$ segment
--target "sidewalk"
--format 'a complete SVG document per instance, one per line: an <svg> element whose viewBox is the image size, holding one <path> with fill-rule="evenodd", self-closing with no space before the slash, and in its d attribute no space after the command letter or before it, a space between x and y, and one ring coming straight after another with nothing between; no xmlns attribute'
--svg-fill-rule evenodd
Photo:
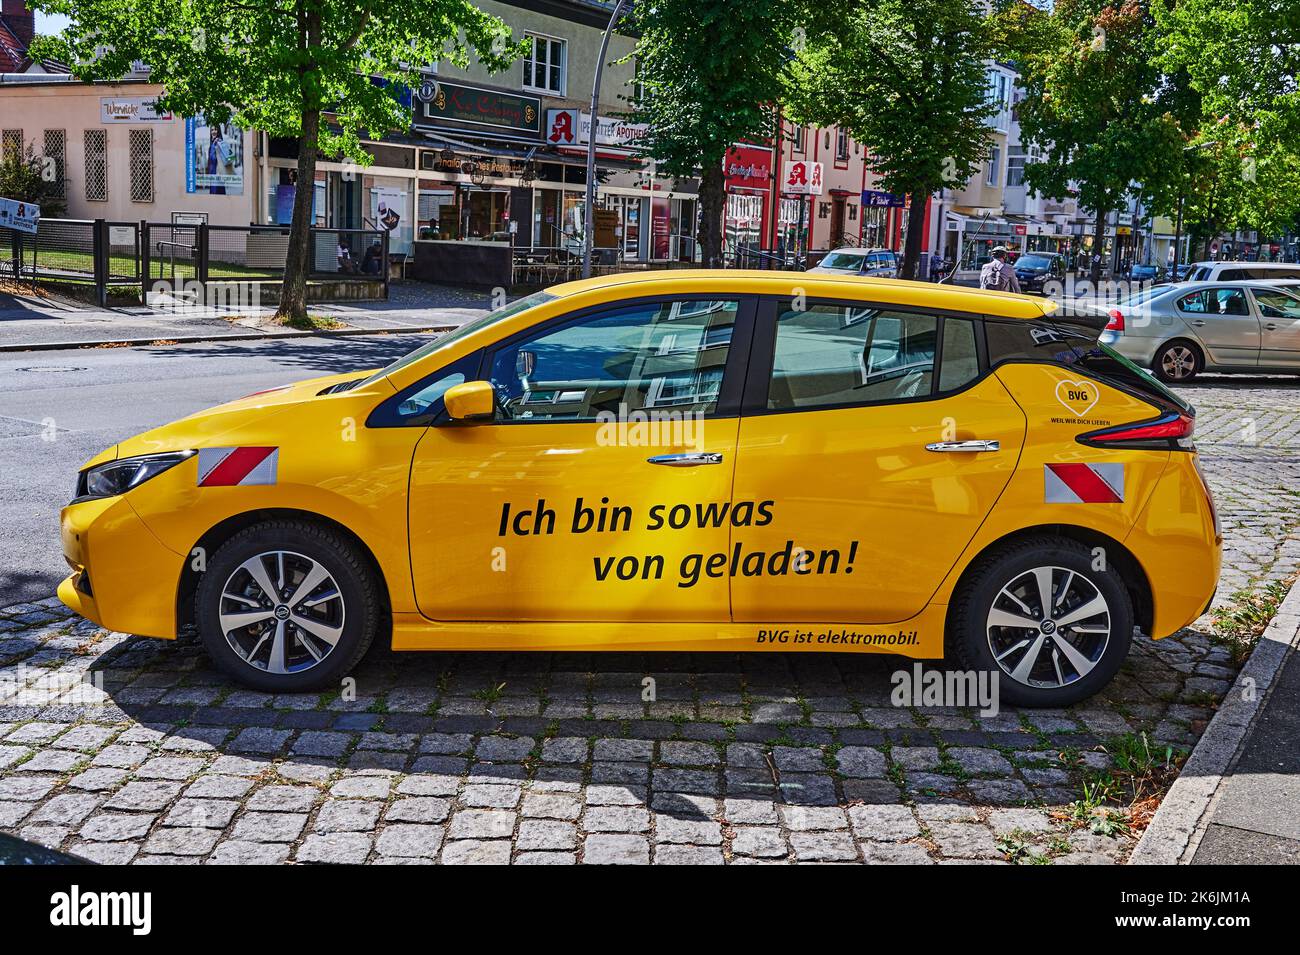
<svg viewBox="0 0 1300 955"><path fill-rule="evenodd" d="M1300 653L1300 582L1294 584L1161 806L1129 861L1136 864L1300 864L1300 746Z"/></svg>
<svg viewBox="0 0 1300 955"><path fill-rule="evenodd" d="M93 307L63 299L0 292L0 351L78 347L118 343L181 342L222 338L237 339L312 334L287 328L259 325L257 320L273 312L273 302L268 307L236 309L149 306ZM488 294L410 281L391 284L389 300L312 305L311 313L344 323L338 332L344 334L423 331L458 326L486 312L492 306Z"/></svg>

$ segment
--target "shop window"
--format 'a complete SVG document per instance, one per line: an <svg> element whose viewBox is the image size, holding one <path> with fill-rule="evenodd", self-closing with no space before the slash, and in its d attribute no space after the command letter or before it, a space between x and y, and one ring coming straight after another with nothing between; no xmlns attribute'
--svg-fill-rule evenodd
<svg viewBox="0 0 1300 955"><path fill-rule="evenodd" d="M565 95L566 69L566 44L564 40L533 34L525 34L532 43L531 51L524 61L524 88L561 95Z"/></svg>
<svg viewBox="0 0 1300 955"><path fill-rule="evenodd" d="M101 128L84 130L85 176L85 197L87 201L108 201L108 174L107 131Z"/></svg>
<svg viewBox="0 0 1300 955"><path fill-rule="evenodd" d="M66 131L62 129L48 129L44 131L43 150L43 155L48 167L48 174L54 176L50 194L59 198L64 198L66 193L65 181L66 173L65 169L66 155Z"/></svg>
<svg viewBox="0 0 1300 955"><path fill-rule="evenodd" d="M134 202L152 202L154 197L153 144L153 131L149 129L130 129L129 137L130 199Z"/></svg>

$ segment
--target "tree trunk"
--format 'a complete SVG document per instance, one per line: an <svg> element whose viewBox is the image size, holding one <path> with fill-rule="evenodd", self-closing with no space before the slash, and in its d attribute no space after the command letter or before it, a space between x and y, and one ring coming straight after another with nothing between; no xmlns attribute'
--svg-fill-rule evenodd
<svg viewBox="0 0 1300 955"><path fill-rule="evenodd" d="M1100 281L1103 264L1102 255L1104 245L1105 227L1105 221L1109 210L1099 207L1096 211L1096 221L1093 248L1089 271L1090 281L1095 288Z"/></svg>
<svg viewBox="0 0 1300 955"><path fill-rule="evenodd" d="M713 162L705 161L700 181L699 197L700 217L697 230L697 240L701 250L702 264L704 268L722 268L724 264L723 253L723 234L722 225L725 196L725 180L721 158Z"/></svg>
<svg viewBox="0 0 1300 955"><path fill-rule="evenodd" d="M900 277L904 279L913 279L917 277L917 271L927 210L927 201L929 192L918 192L911 193L908 214L908 226Z"/></svg>
<svg viewBox="0 0 1300 955"><path fill-rule="evenodd" d="M315 173L318 154L318 130L320 118L319 110L312 109L304 111L297 169L297 178L281 295L275 318L281 323L293 320L307 320L305 286L313 255L311 234Z"/></svg>

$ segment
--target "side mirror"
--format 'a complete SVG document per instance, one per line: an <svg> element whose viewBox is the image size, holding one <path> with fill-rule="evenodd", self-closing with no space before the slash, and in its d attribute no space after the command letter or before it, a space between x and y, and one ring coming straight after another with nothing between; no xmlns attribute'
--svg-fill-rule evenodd
<svg viewBox="0 0 1300 955"><path fill-rule="evenodd" d="M493 415L495 404L495 394L492 384L487 381L478 380L457 384L447 390L443 397L446 410L450 419L460 421L490 419Z"/></svg>

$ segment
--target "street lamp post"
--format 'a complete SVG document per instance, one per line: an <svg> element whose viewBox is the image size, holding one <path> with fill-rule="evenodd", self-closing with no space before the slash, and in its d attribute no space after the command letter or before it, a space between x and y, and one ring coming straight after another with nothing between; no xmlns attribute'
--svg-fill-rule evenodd
<svg viewBox="0 0 1300 955"><path fill-rule="evenodd" d="M582 278L590 278L592 271L592 258L594 238L595 161L596 142L599 119L598 110L601 79L610 39L625 4L625 0L616 0L606 29L603 35L598 59L595 66L588 137L586 164L586 186L584 216L584 231L582 269ZM653 194L653 181L650 188Z"/></svg>

